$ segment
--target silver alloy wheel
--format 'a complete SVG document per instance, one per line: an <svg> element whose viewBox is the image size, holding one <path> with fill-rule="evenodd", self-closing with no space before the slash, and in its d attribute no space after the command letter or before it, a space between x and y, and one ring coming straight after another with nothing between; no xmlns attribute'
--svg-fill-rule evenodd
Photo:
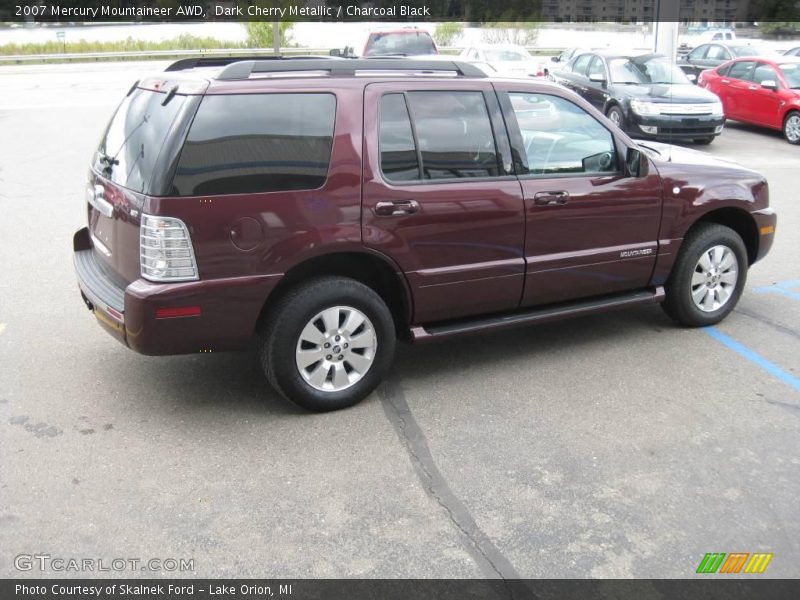
<svg viewBox="0 0 800 600"><path fill-rule="evenodd" d="M724 245L716 245L703 252L696 265L691 280L691 295L696 306L703 312L713 312L725 306L733 295L738 279L738 261L734 252L728 247Z"/></svg>
<svg viewBox="0 0 800 600"><path fill-rule="evenodd" d="M794 143L800 140L800 114L792 114L786 121L784 130L786 138L791 142Z"/></svg>
<svg viewBox="0 0 800 600"><path fill-rule="evenodd" d="M361 380L373 364L377 348L377 338L373 325L367 316L356 308L345 306L335 306L322 311L312 318L304 327L297 342L295 359L298 370L305 381L315 389L326 392L337 392L348 388Z"/></svg>
<svg viewBox="0 0 800 600"><path fill-rule="evenodd" d="M608 117L612 123L613 123L618 126L621 124L621 121L619 112L615 110L611 110L608 115Z"/></svg>

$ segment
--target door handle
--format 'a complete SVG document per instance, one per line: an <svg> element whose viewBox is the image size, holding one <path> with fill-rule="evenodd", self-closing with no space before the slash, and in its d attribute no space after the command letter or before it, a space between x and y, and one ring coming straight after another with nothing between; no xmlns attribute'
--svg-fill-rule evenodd
<svg viewBox="0 0 800 600"><path fill-rule="evenodd" d="M754 85L750 85L748 89L752 91L760 89L759 88L759 86Z"/></svg>
<svg viewBox="0 0 800 600"><path fill-rule="evenodd" d="M726 84L730 83L729 82L729 80L727 79L721 79L721 83Z"/></svg>
<svg viewBox="0 0 800 600"><path fill-rule="evenodd" d="M377 216L398 216L409 215L418 212L420 208L420 206L418 202L414 200L395 200L393 201L387 201L377 202L374 208L374 211Z"/></svg>
<svg viewBox="0 0 800 600"><path fill-rule="evenodd" d="M566 191L545 191L543 192L537 192L534 196L534 204L542 206L552 206L563 205L567 203L570 194Z"/></svg>

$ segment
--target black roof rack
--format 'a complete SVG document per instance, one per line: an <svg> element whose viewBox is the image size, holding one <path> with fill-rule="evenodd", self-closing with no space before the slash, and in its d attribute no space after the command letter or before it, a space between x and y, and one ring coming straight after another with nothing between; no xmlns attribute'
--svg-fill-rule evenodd
<svg viewBox="0 0 800 600"><path fill-rule="evenodd" d="M315 55L296 55L292 56L270 55L255 55L251 56L225 56L203 57L196 57L181 59L174 62L165 69L165 72L180 71L201 67L225 67L231 64L244 61L280 61L300 59L304 60L309 59L327 59L336 57L331 57Z"/></svg>
<svg viewBox="0 0 800 600"><path fill-rule="evenodd" d="M322 71L334 76L353 76L359 71L407 71L431 73L453 73L460 77L483 78L487 76L481 69L469 63L446 60L420 60L404 58L340 58L336 57L295 59L265 61L248 59L230 63L216 78L222 80L246 79L253 73L278 73Z"/></svg>

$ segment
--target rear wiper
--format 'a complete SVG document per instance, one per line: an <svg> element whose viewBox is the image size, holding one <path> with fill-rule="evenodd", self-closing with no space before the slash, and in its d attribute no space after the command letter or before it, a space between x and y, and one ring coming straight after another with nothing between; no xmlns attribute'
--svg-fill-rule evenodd
<svg viewBox="0 0 800 600"><path fill-rule="evenodd" d="M119 160L109 155L104 152L99 152L100 156L99 161L108 165L108 169L112 167L119 164Z"/></svg>

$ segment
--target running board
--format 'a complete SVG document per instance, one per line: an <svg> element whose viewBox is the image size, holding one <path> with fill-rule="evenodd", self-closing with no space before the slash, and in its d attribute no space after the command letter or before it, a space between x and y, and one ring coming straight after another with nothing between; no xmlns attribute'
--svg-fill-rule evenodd
<svg viewBox="0 0 800 600"><path fill-rule="evenodd" d="M664 288L660 286L653 289L639 290L622 294L612 295L531 309L489 317L482 317L454 322L424 326L412 326L411 331L412 341L416 343L427 342L456 336L502 329L563 319L578 316L623 308L634 305L656 303L661 302L665 296Z"/></svg>

